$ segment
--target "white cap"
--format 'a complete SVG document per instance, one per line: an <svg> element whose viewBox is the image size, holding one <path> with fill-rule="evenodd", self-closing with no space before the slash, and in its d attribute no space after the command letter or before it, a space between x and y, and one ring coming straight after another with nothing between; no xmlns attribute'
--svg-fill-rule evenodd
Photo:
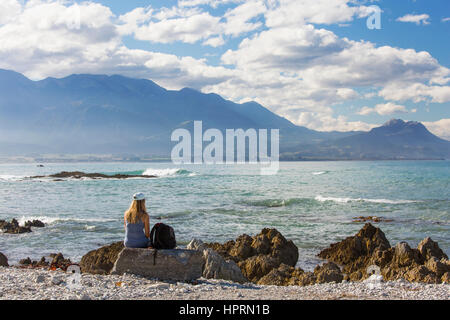
<svg viewBox="0 0 450 320"><path fill-rule="evenodd" d="M143 200L145 200L145 195L142 193L137 193L133 195L133 199L138 201Z"/></svg>

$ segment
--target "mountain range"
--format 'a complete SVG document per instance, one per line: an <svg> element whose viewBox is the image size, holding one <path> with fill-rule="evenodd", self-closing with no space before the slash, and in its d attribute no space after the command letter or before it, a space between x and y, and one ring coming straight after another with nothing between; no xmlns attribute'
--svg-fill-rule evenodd
<svg viewBox="0 0 450 320"><path fill-rule="evenodd" d="M202 120L204 129L253 128L280 129L280 150L283 160L383 159L450 159L450 142L439 138L428 131L421 123L393 120L368 132L320 132L296 125L286 119L275 114L256 102L238 104L224 99L216 94L205 94L189 88L178 90L166 90L150 80L129 78L117 75L72 75L61 79L49 78L39 81L33 81L16 72L0 69L0 156L59 153L72 154L123 154L168 156L174 144L170 139L172 131L177 128L192 129L194 120Z"/></svg>

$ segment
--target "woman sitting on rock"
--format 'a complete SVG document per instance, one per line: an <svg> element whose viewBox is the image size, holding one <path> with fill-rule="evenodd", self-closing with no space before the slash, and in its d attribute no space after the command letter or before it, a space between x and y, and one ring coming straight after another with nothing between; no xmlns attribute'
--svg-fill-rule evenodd
<svg viewBox="0 0 450 320"><path fill-rule="evenodd" d="M150 225L149 216L146 209L145 202L145 197L143 193L138 193L133 196L133 201L129 209L125 212L124 216L125 238L124 243L125 247L134 248L147 248L149 245L150 229Z"/></svg>

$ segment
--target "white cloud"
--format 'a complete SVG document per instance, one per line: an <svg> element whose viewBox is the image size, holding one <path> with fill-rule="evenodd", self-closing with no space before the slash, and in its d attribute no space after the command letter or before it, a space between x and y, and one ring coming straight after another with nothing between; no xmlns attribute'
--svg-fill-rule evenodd
<svg viewBox="0 0 450 320"><path fill-rule="evenodd" d="M427 127L429 131L438 136L444 139L449 140L450 140L450 119L441 119L441 120L433 122L423 122L423 124Z"/></svg>
<svg viewBox="0 0 450 320"><path fill-rule="evenodd" d="M332 115L326 114L306 112L302 112L295 117L287 118L290 120L299 125L308 127L315 130L324 131L368 131L375 127L380 126L375 124L369 124L364 122L358 121L348 121L347 117L343 116L339 116L335 119Z"/></svg>
<svg viewBox="0 0 450 320"><path fill-rule="evenodd" d="M415 14L407 14L407 15L397 18L396 21L403 22L414 23L418 25L427 25L431 23L429 21L430 17L428 14L413 15Z"/></svg>
<svg viewBox="0 0 450 320"><path fill-rule="evenodd" d="M450 21L450 17L446 17L448 18L444 18L440 21L444 22L446 22Z"/></svg>
<svg viewBox="0 0 450 320"><path fill-rule="evenodd" d="M376 113L380 115L391 115L401 113L408 113L408 111L405 106L401 105L397 105L391 102L387 102L389 103L382 104L378 104L373 108L368 107L366 106L361 109L357 114L362 115L368 115L374 113Z"/></svg>
<svg viewBox="0 0 450 320"><path fill-rule="evenodd" d="M355 17L362 17L367 16L370 12L369 8L365 6L354 5L356 1L346 0L336 0L332 1L326 0L277 0L272 2L271 9L266 15L266 25L271 28L278 27L293 27L303 25L308 23L321 24L331 24L348 22L352 21Z"/></svg>
<svg viewBox="0 0 450 320"><path fill-rule="evenodd" d="M194 7L202 5L207 5L212 7L215 8L221 5L223 5L231 3L238 3L246 1L244 0L179 0L178 2L178 6L181 7Z"/></svg>
<svg viewBox="0 0 450 320"><path fill-rule="evenodd" d="M2 0L0 3L0 25L7 23L10 21L21 12L22 8L22 6L19 1L15 0Z"/></svg>
<svg viewBox="0 0 450 320"><path fill-rule="evenodd" d="M179 5L169 8L137 8L119 17L114 16L108 7L93 2L83 2L78 5L82 12L79 31L69 27L74 6L58 0L33 0L15 9L10 5L7 24L0 24L0 68L13 69L37 80L49 76L60 77L75 73L116 73L134 77L151 79L170 89L177 89L188 86L207 92L215 92L235 101L254 100L298 124L321 130L367 130L374 125L334 115L336 105L356 99L373 97L375 92L388 101L411 100L415 102L428 101L439 103L450 101L450 70L442 66L427 52L376 45L366 41L355 41L339 37L328 29L316 27L315 23L332 24L348 23L369 13L367 8L349 0L309 0L225 1L203 0L179 1ZM210 66L207 60L165 53L129 49L122 42L123 35L133 35L136 39L158 43L171 43L177 41L215 47L224 45L229 38L247 34L236 49L226 51L220 59L226 66ZM219 6L224 3L235 3L222 17L206 11L204 6ZM406 111L393 103L383 107L377 105L369 112L381 114ZM0 5L11 4L19 2L10 0L2 0ZM360 89L367 94L359 94Z"/></svg>
<svg viewBox="0 0 450 320"><path fill-rule="evenodd" d="M402 101L411 100L416 103L429 100L435 103L441 103L450 102L450 86L432 86L421 83L399 82L397 83L391 83L387 85L381 90L380 89L379 95L385 99L398 101Z"/></svg>

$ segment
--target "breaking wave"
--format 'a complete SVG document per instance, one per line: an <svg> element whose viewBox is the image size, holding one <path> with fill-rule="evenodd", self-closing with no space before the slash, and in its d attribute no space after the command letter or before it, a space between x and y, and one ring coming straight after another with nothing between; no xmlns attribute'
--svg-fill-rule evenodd
<svg viewBox="0 0 450 320"><path fill-rule="evenodd" d="M320 195L319 195L315 197L316 202L317 201L322 202L330 201L338 203L360 202L378 203L383 204L404 204L420 202L421 201L411 200L398 200L382 199L378 199L356 198L334 197L324 197Z"/></svg>

